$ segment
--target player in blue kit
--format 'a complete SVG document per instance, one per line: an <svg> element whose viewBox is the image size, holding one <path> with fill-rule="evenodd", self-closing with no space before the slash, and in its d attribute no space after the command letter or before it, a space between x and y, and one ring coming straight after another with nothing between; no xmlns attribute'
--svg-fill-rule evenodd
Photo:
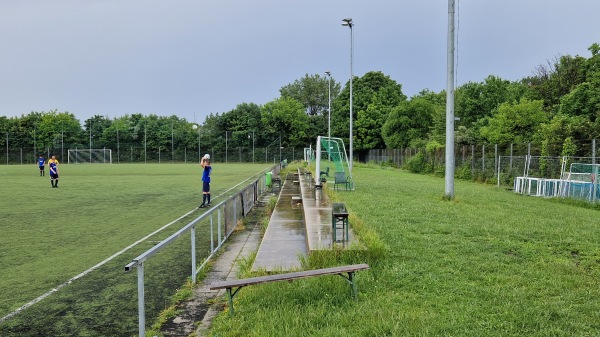
<svg viewBox="0 0 600 337"><path fill-rule="evenodd" d="M203 168L203 173L202 177L203 187L202 189L203 193L203 201L199 208L210 207L210 176L212 171L212 167L210 165L210 154L206 154L201 160L200 164Z"/></svg>
<svg viewBox="0 0 600 337"><path fill-rule="evenodd" d="M40 154L38 160L38 165L40 172L40 176L44 176L45 174L45 160L42 154Z"/></svg>

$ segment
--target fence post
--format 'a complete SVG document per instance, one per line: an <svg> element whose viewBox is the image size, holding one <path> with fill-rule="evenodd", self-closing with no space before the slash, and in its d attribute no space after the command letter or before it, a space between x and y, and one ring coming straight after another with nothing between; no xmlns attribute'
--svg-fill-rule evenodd
<svg viewBox="0 0 600 337"><path fill-rule="evenodd" d="M485 175L485 145L482 145L482 175Z"/></svg>
<svg viewBox="0 0 600 337"><path fill-rule="evenodd" d="M474 154L475 148L475 146L473 145L471 145L471 173L472 179L474 176L475 158L475 152Z"/></svg>
<svg viewBox="0 0 600 337"><path fill-rule="evenodd" d="M494 172L495 174L497 170L499 173L498 169L499 167L498 152L498 144L495 144L494 147Z"/></svg>
<svg viewBox="0 0 600 337"><path fill-rule="evenodd" d="M513 145L511 142L510 147L510 156L509 171L512 175L513 158Z"/></svg>
<svg viewBox="0 0 600 337"><path fill-rule="evenodd" d="M592 142L592 164L596 164L596 139L593 139ZM7 141L8 143L8 140Z"/></svg>

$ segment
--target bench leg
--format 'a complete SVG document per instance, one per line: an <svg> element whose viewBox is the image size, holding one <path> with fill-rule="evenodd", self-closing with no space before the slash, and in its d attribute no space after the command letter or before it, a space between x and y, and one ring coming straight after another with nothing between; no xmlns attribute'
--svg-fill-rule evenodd
<svg viewBox="0 0 600 337"><path fill-rule="evenodd" d="M228 299L230 311L230 316L233 317L234 315L234 311L233 298L242 287L238 287L235 291L232 291L232 288L226 288L228 295Z"/></svg>
<svg viewBox="0 0 600 337"><path fill-rule="evenodd" d="M232 288L227 288L228 296L229 306L230 312L230 316L233 317L234 315L233 299L234 293L232 293Z"/></svg>
<svg viewBox="0 0 600 337"><path fill-rule="evenodd" d="M357 290L356 283L354 277L354 272L348 272L348 277L340 273L341 274L337 274L340 276L350 283L351 291L352 296L354 300L357 300Z"/></svg>
<svg viewBox="0 0 600 337"><path fill-rule="evenodd" d="M348 275L349 281L351 285L351 288L352 296L356 302L357 298L357 293L356 284L354 278L354 272L349 272Z"/></svg>

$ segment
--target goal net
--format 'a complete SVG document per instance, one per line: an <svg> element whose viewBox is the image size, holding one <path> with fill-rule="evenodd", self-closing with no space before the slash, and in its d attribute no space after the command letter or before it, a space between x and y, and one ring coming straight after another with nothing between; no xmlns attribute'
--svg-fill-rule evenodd
<svg viewBox="0 0 600 337"><path fill-rule="evenodd" d="M112 149L68 149L68 164L87 163L93 163L112 164Z"/></svg>
<svg viewBox="0 0 600 337"><path fill-rule="evenodd" d="M594 202L600 200L600 195L598 187L598 174L600 170L600 164L594 164L572 163L568 172L563 172L563 175L561 183L561 195L567 197L578 199L582 199Z"/></svg>

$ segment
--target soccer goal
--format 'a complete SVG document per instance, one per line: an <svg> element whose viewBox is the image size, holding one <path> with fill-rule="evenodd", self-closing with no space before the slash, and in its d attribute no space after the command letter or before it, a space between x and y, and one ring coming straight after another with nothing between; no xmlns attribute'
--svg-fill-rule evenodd
<svg viewBox="0 0 600 337"><path fill-rule="evenodd" d="M317 139L315 160L316 162L316 172L320 172L315 176L315 180L318 184L323 179L334 182L334 190L339 185L343 186L345 190L354 190L354 182L349 167L349 163L344 144L341 138L318 136Z"/></svg>
<svg viewBox="0 0 600 337"><path fill-rule="evenodd" d="M593 202L600 200L600 192L598 184L598 174L600 170L600 164L571 163L570 166L569 171L564 170L560 188L560 194L564 197L569 197L577 199L581 199Z"/></svg>
<svg viewBox="0 0 600 337"><path fill-rule="evenodd" d="M112 149L68 149L68 164L91 163L112 164Z"/></svg>

